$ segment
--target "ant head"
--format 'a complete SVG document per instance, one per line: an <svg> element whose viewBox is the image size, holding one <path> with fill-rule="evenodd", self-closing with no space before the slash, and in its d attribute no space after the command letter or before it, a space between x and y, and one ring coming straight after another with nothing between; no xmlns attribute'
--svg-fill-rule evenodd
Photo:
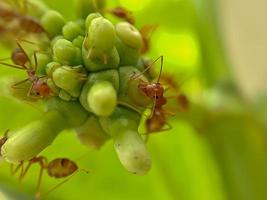
<svg viewBox="0 0 267 200"><path fill-rule="evenodd" d="M18 48L15 48L12 53L11 58L13 62L17 65L23 66L27 63L28 59L27 55L25 53L22 49Z"/></svg>
<svg viewBox="0 0 267 200"><path fill-rule="evenodd" d="M49 96L51 93L51 91L49 87L46 82L45 82L42 80L38 80L38 82L37 80L33 86L33 90L32 90L35 94L36 95L42 97L49 97Z"/></svg>
<svg viewBox="0 0 267 200"><path fill-rule="evenodd" d="M149 84L146 89L146 92L149 97L153 99L160 99L162 98L164 93L164 89L160 83L152 83L154 84Z"/></svg>

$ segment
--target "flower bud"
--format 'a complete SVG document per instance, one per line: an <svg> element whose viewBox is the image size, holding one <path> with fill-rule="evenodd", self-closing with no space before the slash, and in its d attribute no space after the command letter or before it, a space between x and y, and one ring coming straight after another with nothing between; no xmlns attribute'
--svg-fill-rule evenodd
<svg viewBox="0 0 267 200"><path fill-rule="evenodd" d="M122 107L118 107L112 115L108 117L100 117L100 123L106 132L112 136L114 143L114 147L119 158L123 166L129 171L135 174L140 175L145 175L149 170L151 166L151 158L149 153L147 150L143 140L140 136L137 131L138 127L138 123L141 117L135 112Z"/></svg>
<svg viewBox="0 0 267 200"><path fill-rule="evenodd" d="M98 81L106 81L110 82L116 91L116 94L119 89L119 78L118 71L116 70L106 70L104 71L91 73L89 74L87 82L84 84L80 97L80 101L82 105L87 111L92 112L92 111L89 105L88 98L89 91L94 84ZM104 98L106 97L101 97Z"/></svg>
<svg viewBox="0 0 267 200"><path fill-rule="evenodd" d="M100 54L97 53L97 51L87 51L83 46L82 50L82 54L83 62L86 68L90 71L95 72L93 71L98 71L106 69L118 68L119 62L120 62L120 58L117 50L115 47L111 50L107 52ZM91 56L88 56L88 52L89 54Z"/></svg>
<svg viewBox="0 0 267 200"><path fill-rule="evenodd" d="M77 136L81 143L91 148L95 149L99 149L106 141L106 140L110 138L104 131L101 126L99 122L97 117L93 116L90 116L86 122L81 126L75 129Z"/></svg>
<svg viewBox="0 0 267 200"><path fill-rule="evenodd" d="M17 164L21 161L28 160L36 156L49 145L51 144L60 131L62 131L65 127L65 119L59 112L55 111L51 111L42 116L42 119L36 121L29 124L23 128L10 135L8 139L2 147L1 152L4 159L8 162L12 163Z"/></svg>
<svg viewBox="0 0 267 200"><path fill-rule="evenodd" d="M55 59L62 63L62 64L69 65L77 65L81 64L81 53L80 49L76 47L69 41L65 39L58 39L55 43L53 47L53 52Z"/></svg>
<svg viewBox="0 0 267 200"><path fill-rule="evenodd" d="M62 15L58 12L53 10L49 10L43 15L41 19L41 23L44 28L49 34L52 37L54 37L61 34L62 29L63 25L64 27L65 21Z"/></svg>
<svg viewBox="0 0 267 200"><path fill-rule="evenodd" d="M120 22L115 26L117 35L121 40L122 42L126 44L130 47L135 49L139 49L140 50L142 46L142 37L140 33L134 26L127 22Z"/></svg>
<svg viewBox="0 0 267 200"><path fill-rule="evenodd" d="M64 116L65 121L66 119L65 126L67 128L74 128L82 125L88 118L88 112L81 106L79 102L73 101L66 101L59 99L61 98L54 97L54 98L47 102L48 103L47 108L48 111L52 110L56 110L57 111Z"/></svg>
<svg viewBox="0 0 267 200"><path fill-rule="evenodd" d="M137 64L139 56L140 56L139 49L135 49L130 47L124 43L117 37L115 45L119 55L120 59L120 66L125 66L129 65L134 66Z"/></svg>
<svg viewBox="0 0 267 200"><path fill-rule="evenodd" d="M64 26L62 30L63 35L65 39L69 40L73 40L75 38L80 35L83 35L84 33L84 31L82 29L77 23L71 21L69 22L65 25Z"/></svg>
<svg viewBox="0 0 267 200"><path fill-rule="evenodd" d="M89 28L93 19L100 17L101 17L103 16L99 13L93 13L89 14L86 18L85 23L85 30L87 31Z"/></svg>
<svg viewBox="0 0 267 200"><path fill-rule="evenodd" d="M90 48L91 48L96 51L103 52L110 50L114 47L115 43L115 29L112 23L106 19L102 17L98 17L92 20L88 30L88 41Z"/></svg>
<svg viewBox="0 0 267 200"><path fill-rule="evenodd" d="M74 38L72 42L74 46L79 47L77 48L82 49L83 42L84 40L84 36L78 35L80 36L76 36L78 37Z"/></svg>
<svg viewBox="0 0 267 200"><path fill-rule="evenodd" d="M73 68L69 66L61 66L63 67L56 68L52 74L52 78L56 86L65 90L73 97L78 97L80 94L85 77L86 79L86 74L85 74L78 72L78 70Z"/></svg>
<svg viewBox="0 0 267 200"><path fill-rule="evenodd" d="M97 81L90 89L88 93L87 98L88 104L92 111L94 113L99 116L109 116L114 110L117 105L117 95L116 91L111 83L107 81L104 81L100 80L102 81Z"/></svg>

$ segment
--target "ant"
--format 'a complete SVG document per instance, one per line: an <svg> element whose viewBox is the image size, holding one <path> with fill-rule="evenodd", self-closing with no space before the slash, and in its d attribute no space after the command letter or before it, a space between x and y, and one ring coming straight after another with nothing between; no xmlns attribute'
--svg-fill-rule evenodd
<svg viewBox="0 0 267 200"><path fill-rule="evenodd" d="M37 34L46 32L45 31L45 30L37 20L32 17L18 13L17 12L5 7L1 7L0 5L0 18L8 22L10 21L17 20L19 25L25 32L30 33L37 33Z"/></svg>
<svg viewBox="0 0 267 200"><path fill-rule="evenodd" d="M1 151L2 146L4 145L8 138L8 135L9 129L5 131L4 135L0 140L0 156L2 156Z"/></svg>
<svg viewBox="0 0 267 200"><path fill-rule="evenodd" d="M142 55L146 53L150 50L150 39L152 36L152 35L154 32L158 27L158 25L154 25L149 24L145 25L139 30L141 34L143 42L143 45L140 51L140 52Z"/></svg>
<svg viewBox="0 0 267 200"><path fill-rule="evenodd" d="M28 91L27 96L30 97L35 97L35 96L43 98L50 97L52 92L45 80L42 79L46 76L39 77L36 73L37 69L38 62L37 64L37 58L36 53L39 51L34 51L33 55L34 57L34 63L35 61L34 67L32 67L32 63L29 57L19 42L17 41L18 48L15 48L12 53L11 58L14 64L10 64L0 61L0 64L14 68L22 70L25 70L28 76L28 78L17 83L12 86L15 90L17 86L26 82L29 81L31 82L31 85ZM28 62L30 65L28 68L26 65ZM21 40L23 41L31 43L31 42L25 40Z"/></svg>
<svg viewBox="0 0 267 200"><path fill-rule="evenodd" d="M105 11L121 19L123 19L127 21L128 22L133 25L135 24L135 20L133 16L132 12L131 12L128 10L120 6L118 6L112 9L106 9Z"/></svg>
<svg viewBox="0 0 267 200"><path fill-rule="evenodd" d="M70 178L66 179L59 183L47 192L44 194L42 196L46 195L54 190L72 178L72 176L76 174L77 172L84 171L85 173L89 173L88 171L81 169L79 169L77 164L73 161L67 158L57 158L49 162L47 158L43 156L39 156L33 158L29 160L27 165L25 169L24 168L24 161L21 161L15 169L13 169L13 165L11 165L11 175L15 175L20 169L19 181L21 182L24 178L32 165L35 164L39 164L40 166L40 172L38 177L36 193L36 198L39 199L41 198L41 195L40 189L44 170L46 170L48 174L50 177L59 178L64 178L68 177Z"/></svg>
<svg viewBox="0 0 267 200"><path fill-rule="evenodd" d="M173 97L177 98L181 95L177 94L176 96L166 97L165 98L164 94L166 90L160 82L162 72L163 64L163 56L161 56L155 60L145 69L139 74L134 76L129 80L134 80L138 78L147 71L160 59L161 64L160 73L157 79L157 83L150 83L142 81L138 84L138 89L140 90L154 102L153 105L149 119L148 117L145 122L148 133L148 134L156 132L169 130L172 126L167 122L166 117L166 115L175 115L175 113L173 113L163 108L167 103L167 99L169 98L173 98Z"/></svg>

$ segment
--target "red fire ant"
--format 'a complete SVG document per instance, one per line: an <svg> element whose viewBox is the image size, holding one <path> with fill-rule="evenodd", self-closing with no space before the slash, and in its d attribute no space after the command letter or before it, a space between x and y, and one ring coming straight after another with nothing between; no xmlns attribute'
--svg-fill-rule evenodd
<svg viewBox="0 0 267 200"><path fill-rule="evenodd" d="M44 29L38 21L32 17L18 13L18 12L12 10L12 9L5 6L1 7L1 4L0 7L0 19L2 19L8 22L13 21L17 21L19 25L25 32L30 33L45 33L45 31Z"/></svg>
<svg viewBox="0 0 267 200"><path fill-rule="evenodd" d="M171 125L167 122L166 117L167 113L169 115L175 115L175 113L173 113L163 108L166 104L168 98L179 98L180 94L178 94L175 96L169 97L165 97L164 94L166 90L160 82L162 72L163 64L163 56L161 56L152 62L150 66L148 66L142 73L132 77L131 80L136 79L141 75L147 71L160 59L161 64L160 73L159 75L156 83L150 83L142 81L139 83L138 88L147 96L154 101L150 116L146 121L146 127L149 134L151 133L168 130L171 128Z"/></svg>
<svg viewBox="0 0 267 200"><path fill-rule="evenodd" d="M25 169L24 168L24 164L23 160L15 169L13 169L13 165L11 165L11 174L14 175L20 170L20 174L19 179L20 183L23 180L30 168L33 164L38 163L40 166L40 172L38 177L36 193L36 198L38 199L42 196L46 195L54 190L66 182L71 179L71 177L77 173L78 172L83 171L87 173L89 173L89 172L83 169L78 169L78 165L73 161L70 160L66 158L57 158L49 162L48 161L46 157L42 156L38 156L31 159ZM66 179L59 183L47 192L45 194L41 195L40 189L44 170L46 170L48 174L50 177L59 178L64 178L68 177L70 178Z"/></svg>
<svg viewBox="0 0 267 200"><path fill-rule="evenodd" d="M140 53L143 54L147 53L150 49L150 39L152 36L153 32L157 29L158 25L151 25L147 24L149 25L144 25L140 30L141 36L142 34L143 45L141 50Z"/></svg>
<svg viewBox="0 0 267 200"><path fill-rule="evenodd" d="M132 12L131 12L120 6L119 6L117 7L116 7L112 9L106 9L105 11L121 19L123 19L130 23L131 24L135 24L135 20L133 16Z"/></svg>
<svg viewBox="0 0 267 200"><path fill-rule="evenodd" d="M0 64L14 68L22 70L25 70L28 76L28 78L17 83L12 86L12 87L16 89L16 85L17 86L26 82L29 81L31 82L31 85L27 94L28 97L34 97L43 98L50 97L52 92L46 82L46 81L42 79L46 77L44 76L40 77L36 74L37 66L37 58L36 54L38 51L33 52L34 57L34 61L35 63L33 68L32 65L31 61L29 57L19 42L17 41L18 48L15 48L12 53L11 58L14 64L10 64L3 62L0 61ZM28 62L30 65L28 68L26 65Z"/></svg>

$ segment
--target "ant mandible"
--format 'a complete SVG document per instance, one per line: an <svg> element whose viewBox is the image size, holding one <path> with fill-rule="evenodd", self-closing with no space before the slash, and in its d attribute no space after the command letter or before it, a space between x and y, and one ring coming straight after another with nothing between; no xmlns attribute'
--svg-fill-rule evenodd
<svg viewBox="0 0 267 200"><path fill-rule="evenodd" d="M27 94L28 97L32 97L45 98L50 97L52 92L46 82L46 81L42 79L46 77L44 76L40 77L36 74L38 64L37 62L37 58L36 53L39 51L34 51L33 55L34 57L34 67L31 66L33 66L31 61L29 57L26 52L21 45L18 40L16 41L18 48L14 49L11 56L11 60L12 60L14 64L10 64L0 61L0 64L14 68L26 71L28 78L17 83L12 86L15 90L17 86L26 82L29 81L31 82L31 85ZM31 43L31 42L25 40L21 40L26 42ZM26 66L27 63L29 63L29 66Z"/></svg>
<svg viewBox="0 0 267 200"><path fill-rule="evenodd" d="M24 164L23 160L15 169L13 169L13 165L11 165L11 174L14 175L20 170L20 174L19 179L20 183L23 180L30 168L35 163L40 165L40 172L38 177L36 193L36 197L38 200L42 196L46 195L54 190L69 180L74 175L78 172L81 171L85 171L83 172L90 173L87 171L82 169L78 169L78 165L73 161L67 158L57 158L49 162L48 161L46 157L42 156L32 158L28 163L24 171ZM40 187L41 189L41 184L44 170L46 170L48 174L50 177L59 178L64 178L68 177L70 178L66 179L59 183L47 192L45 194L41 194Z"/></svg>

